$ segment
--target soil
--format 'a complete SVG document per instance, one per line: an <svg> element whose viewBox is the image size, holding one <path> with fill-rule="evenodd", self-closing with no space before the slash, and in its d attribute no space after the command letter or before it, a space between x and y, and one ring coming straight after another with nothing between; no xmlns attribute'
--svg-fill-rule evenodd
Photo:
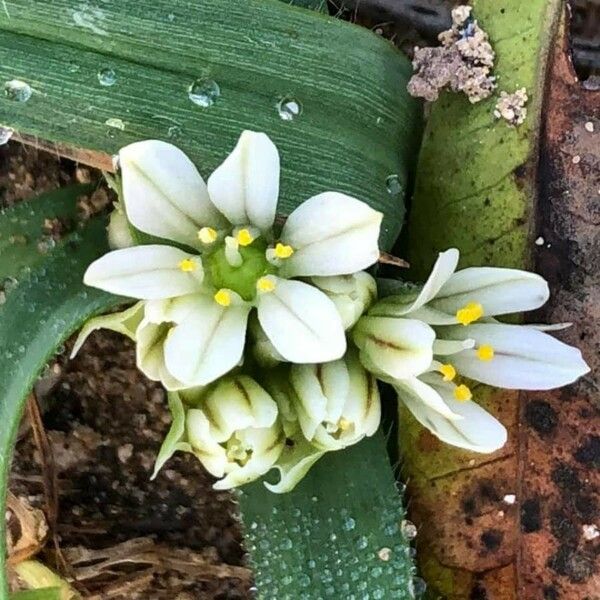
<svg viewBox="0 0 600 600"><path fill-rule="evenodd" d="M85 598L206 600L238 600L250 598L251 572L243 566L244 555L233 495L212 490L213 479L191 455L175 455L152 482L150 478L157 452L171 421L164 392L159 385L149 381L136 369L132 342L116 334L100 332L94 333L74 360L68 360L70 342L49 368L36 394L43 411L43 425L52 451L58 487L58 515L54 533L67 564L66 572L80 581L76 585ZM4 206L75 181L100 180L101 174L46 153L12 143L0 148L0 199ZM48 512L43 482L50 462L39 454L30 425L24 421L14 457L9 490L25 503ZM51 537L37 558L52 568L58 567Z"/></svg>

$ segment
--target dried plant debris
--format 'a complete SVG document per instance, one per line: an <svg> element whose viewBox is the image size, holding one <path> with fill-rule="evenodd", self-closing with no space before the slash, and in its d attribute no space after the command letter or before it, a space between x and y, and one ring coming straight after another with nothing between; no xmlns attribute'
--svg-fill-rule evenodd
<svg viewBox="0 0 600 600"><path fill-rule="evenodd" d="M491 73L494 64L495 54L489 42L487 33L480 28L477 21L471 15L472 6L458 6L452 12L452 28L439 34L438 38L442 45L438 47L415 48L413 67L415 72L408 85L408 91L412 96L421 97L429 101L436 101L441 90L448 87L451 91L464 93L472 104L488 98L496 87L495 80Z"/></svg>
<svg viewBox="0 0 600 600"><path fill-rule="evenodd" d="M525 88L520 88L510 95L507 91L502 91L494 109L494 116L498 119L502 118L511 126L516 127L524 122L527 115L527 110L525 106L528 100L528 96Z"/></svg>

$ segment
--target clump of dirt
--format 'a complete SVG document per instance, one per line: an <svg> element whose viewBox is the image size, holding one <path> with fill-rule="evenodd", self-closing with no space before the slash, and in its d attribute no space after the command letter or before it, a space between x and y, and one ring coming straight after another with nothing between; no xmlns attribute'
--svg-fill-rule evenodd
<svg viewBox="0 0 600 600"><path fill-rule="evenodd" d="M473 104L490 96L496 87L495 80L491 73L494 64L495 54L488 40L488 35L471 16L471 6L458 6L452 12L452 28L439 34L438 38L442 45L438 47L415 48L413 63L415 72L408 85L408 90L411 95L431 101L436 101L441 91L446 88L456 92L463 92Z"/></svg>
<svg viewBox="0 0 600 600"><path fill-rule="evenodd" d="M527 113L526 104L528 100L528 96L525 88L521 88L510 94L505 91L500 91L500 97L495 105L494 116L498 119L502 118L511 126L515 127L522 124L525 120Z"/></svg>

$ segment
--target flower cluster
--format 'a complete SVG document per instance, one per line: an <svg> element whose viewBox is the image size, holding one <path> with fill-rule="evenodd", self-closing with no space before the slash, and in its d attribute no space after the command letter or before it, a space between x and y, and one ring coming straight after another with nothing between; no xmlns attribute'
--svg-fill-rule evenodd
<svg viewBox="0 0 600 600"><path fill-rule="evenodd" d="M120 150L119 204L110 221L109 240L117 248L91 264L83 278L86 284L139 301L122 312L98 317L86 323L74 348L74 354L93 330L107 327L135 340L137 365L150 379L161 382L168 391L173 423L157 458L156 471L177 450L193 453L218 480L214 487L222 490L251 482L274 468L280 472L279 482L264 484L275 492L289 491L326 452L340 450L376 433L382 412L376 378L391 384L416 418L445 442L480 452L492 452L503 445L507 435L504 427L475 403L467 383L456 384L459 376L503 387L541 390L569 383L588 370L578 351L531 327L502 324L493 317L540 307L548 297L547 285L540 276L516 270L481 268L455 272L459 253L454 249L441 254L428 281L420 288L394 280L376 280L364 270L378 261L381 214L361 201L338 192L324 192L305 201L280 226L276 217L279 186L279 153L266 134L244 131L232 152L205 182L191 162L178 148L160 141L137 142Z"/></svg>

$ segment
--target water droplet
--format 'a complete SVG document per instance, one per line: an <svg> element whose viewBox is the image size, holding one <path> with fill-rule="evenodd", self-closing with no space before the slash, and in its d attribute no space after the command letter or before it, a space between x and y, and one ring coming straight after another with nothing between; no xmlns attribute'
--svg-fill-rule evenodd
<svg viewBox="0 0 600 600"><path fill-rule="evenodd" d="M368 540L366 536L360 536L356 542L356 546L360 549L365 549L368 545Z"/></svg>
<svg viewBox="0 0 600 600"><path fill-rule="evenodd" d="M197 79L188 87L188 96L191 101L198 106L205 108L212 107L220 96L220 87L214 80L206 79Z"/></svg>
<svg viewBox="0 0 600 600"><path fill-rule="evenodd" d="M331 533L329 539L332 541L336 541L337 539L337 535L335 533Z"/></svg>
<svg viewBox="0 0 600 600"><path fill-rule="evenodd" d="M281 99L277 104L277 110L279 117L283 120L287 121L291 121L302 114L302 107L301 103L294 98L288 96Z"/></svg>
<svg viewBox="0 0 600 600"><path fill-rule="evenodd" d="M256 522L252 522L250 526L250 529L254 530L258 528L258 523Z"/></svg>
<svg viewBox="0 0 600 600"><path fill-rule="evenodd" d="M402 186L400 182L399 176L396 174L391 174L386 179L386 186L389 193L390 194L395 196L400 194L402 191Z"/></svg>
<svg viewBox="0 0 600 600"><path fill-rule="evenodd" d="M122 130L122 132L125 128L125 126L124 121L118 118L110 118L105 121L106 125L112 128Z"/></svg>
<svg viewBox="0 0 600 600"><path fill-rule="evenodd" d="M287 575L282 578L281 583L286 586L291 584L293 581L293 577L289 575Z"/></svg>
<svg viewBox="0 0 600 600"><path fill-rule="evenodd" d="M312 502L318 502L318 497L316 496L312 496L311 499Z"/></svg>
<svg viewBox="0 0 600 600"><path fill-rule="evenodd" d="M106 87L110 87L116 84L117 80L117 76L115 71L111 68L103 68L98 72L97 76L98 80L101 85Z"/></svg>
<svg viewBox="0 0 600 600"><path fill-rule="evenodd" d="M167 16L167 20L170 22L172 22L174 21L176 17L174 13L169 13Z"/></svg>
<svg viewBox="0 0 600 600"><path fill-rule="evenodd" d="M180 126L176 125L173 125L168 128L167 134L170 139L178 139L183 135L183 131Z"/></svg>
<svg viewBox="0 0 600 600"><path fill-rule="evenodd" d="M354 519L350 517L348 517L344 519L342 526L345 531L350 531L354 529L356 525L356 523Z"/></svg>
<svg viewBox="0 0 600 600"><path fill-rule="evenodd" d="M313 560L311 559L307 561L307 567L310 569L314 569L316 566L316 562Z"/></svg>
<svg viewBox="0 0 600 600"><path fill-rule="evenodd" d="M425 592L427 587L426 582L422 578L416 577L413 580L413 587L414 593L416 598L420 598Z"/></svg>
<svg viewBox="0 0 600 600"><path fill-rule="evenodd" d="M293 543L291 539L290 538L287 538L283 539L279 547L283 550L288 550L292 548L293 547Z"/></svg>
<svg viewBox="0 0 600 600"><path fill-rule="evenodd" d="M28 101L32 95L32 88L24 81L13 79L5 83L4 92L6 97L12 100L23 103Z"/></svg>
<svg viewBox="0 0 600 600"><path fill-rule="evenodd" d="M14 133L14 132L13 128L0 126L0 146L5 145L10 140Z"/></svg>
<svg viewBox="0 0 600 600"><path fill-rule="evenodd" d="M406 539L414 539L417 534L417 527L411 521L407 520L403 520L401 524L401 528L402 532Z"/></svg>
<svg viewBox="0 0 600 600"><path fill-rule="evenodd" d="M374 600L379 600L384 598L384 593L382 589L378 588L377 588L372 591L372 596Z"/></svg>
<svg viewBox="0 0 600 600"><path fill-rule="evenodd" d="M72 61L71 61L68 63L67 70L70 73L75 73L79 71L80 69L80 65Z"/></svg>
<svg viewBox="0 0 600 600"><path fill-rule="evenodd" d="M311 582L311 581L310 577L306 574L301 574L298 578L298 583L302 588L306 588L310 586Z"/></svg>

